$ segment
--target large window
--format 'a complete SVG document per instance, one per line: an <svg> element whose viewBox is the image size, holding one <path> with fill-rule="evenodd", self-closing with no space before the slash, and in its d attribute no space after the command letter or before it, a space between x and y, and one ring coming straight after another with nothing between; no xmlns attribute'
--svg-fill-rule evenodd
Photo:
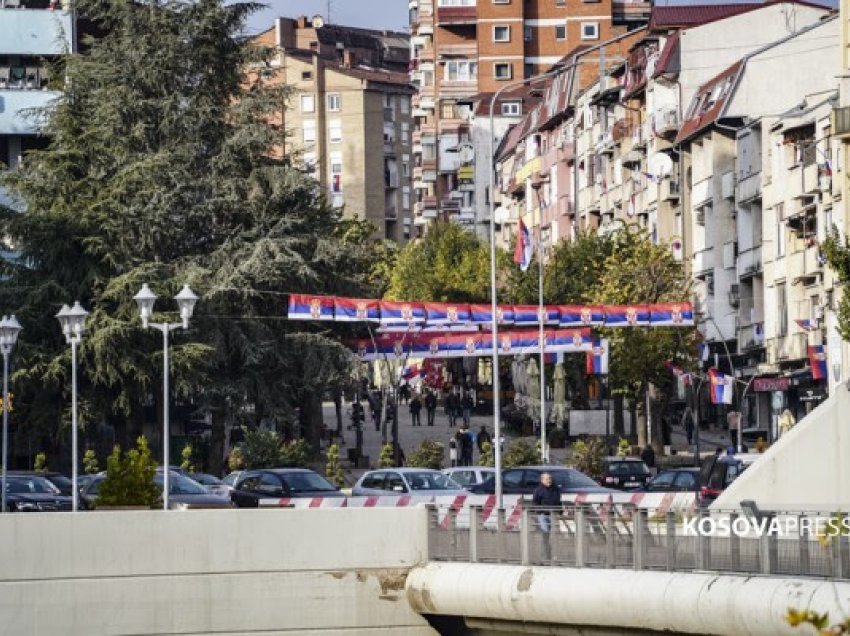
<svg viewBox="0 0 850 636"><path fill-rule="evenodd" d="M445 81L475 81L477 78L477 63L468 61L448 61L445 66Z"/></svg>
<svg viewBox="0 0 850 636"><path fill-rule="evenodd" d="M300 107L302 113L311 113L315 112L315 106L314 95L310 94L305 94L300 96Z"/></svg>
<svg viewBox="0 0 850 636"><path fill-rule="evenodd" d="M495 63L494 66L494 75L495 79L500 80L510 80L512 77L512 68L511 64L507 63Z"/></svg>
<svg viewBox="0 0 850 636"><path fill-rule="evenodd" d="M777 323L777 336L783 336L787 335L788 322L787 299L787 294L786 285L784 282L776 286L777 294L777 306L778 310Z"/></svg>
<svg viewBox="0 0 850 636"><path fill-rule="evenodd" d="M337 119L333 119L328 121L328 127L329 141L332 143L340 143L342 140L342 125L341 120Z"/></svg>
<svg viewBox="0 0 850 636"><path fill-rule="evenodd" d="M501 105L501 114L504 116L521 116L521 102L517 101L513 101L511 102L503 102Z"/></svg>
<svg viewBox="0 0 850 636"><path fill-rule="evenodd" d="M494 42L510 42L510 26L506 25L495 25L493 28L493 38Z"/></svg>
<svg viewBox="0 0 850 636"><path fill-rule="evenodd" d="M581 25L582 40L595 40L599 38L599 22L582 22Z"/></svg>
<svg viewBox="0 0 850 636"><path fill-rule="evenodd" d="M327 93L327 110L330 112L337 112L341 110L341 95L338 93Z"/></svg>
<svg viewBox="0 0 850 636"><path fill-rule="evenodd" d="M304 143L310 144L315 143L316 139L316 127L315 120L309 119L307 120L303 120L302 124L303 134L303 139Z"/></svg>

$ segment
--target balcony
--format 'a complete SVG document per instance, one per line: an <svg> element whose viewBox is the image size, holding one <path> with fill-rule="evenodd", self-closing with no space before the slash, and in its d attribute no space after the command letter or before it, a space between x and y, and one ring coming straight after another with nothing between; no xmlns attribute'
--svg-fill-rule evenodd
<svg viewBox="0 0 850 636"><path fill-rule="evenodd" d="M680 186L678 180L671 178L666 178L661 181L660 193L660 197L662 201L677 202L680 198Z"/></svg>
<svg viewBox="0 0 850 636"><path fill-rule="evenodd" d="M0 89L0 135L16 135L23 134L28 135L37 134L43 122L41 117L37 114L39 110L47 108L56 100L61 97L61 93L55 91L35 90L18 90L14 89L4 90Z"/></svg>
<svg viewBox="0 0 850 636"><path fill-rule="evenodd" d="M64 11L53 11L42 9L10 9L2 10L2 19L0 19L0 54L47 56L59 55L74 50L71 38L73 31L71 14Z"/></svg>
<svg viewBox="0 0 850 636"><path fill-rule="evenodd" d="M738 279L746 279L759 274L762 270L762 264L761 247L743 251L738 254L736 266L737 270Z"/></svg>
<svg viewBox="0 0 850 636"><path fill-rule="evenodd" d="M712 271L714 267L714 256L712 248L707 249L695 252L693 256L692 270L696 275L708 273Z"/></svg>
<svg viewBox="0 0 850 636"><path fill-rule="evenodd" d="M738 331L738 346L740 351L745 351L764 347L764 327L763 323L758 323L740 327Z"/></svg>
<svg viewBox="0 0 850 636"><path fill-rule="evenodd" d="M439 26L454 25L475 25L477 22L477 6L453 6L449 7L437 7L437 22Z"/></svg>
<svg viewBox="0 0 850 636"><path fill-rule="evenodd" d="M754 201L761 198L761 172L755 172L747 175L739 177L737 196L738 202L744 204Z"/></svg>
<svg viewBox="0 0 850 636"><path fill-rule="evenodd" d="M725 199L734 199L735 195L735 186L734 171L727 171L721 175L721 196Z"/></svg>
<svg viewBox="0 0 850 636"><path fill-rule="evenodd" d="M713 190L712 178L709 177L697 182L693 185L691 199L693 208L697 208L702 207L712 202L714 193Z"/></svg>
<svg viewBox="0 0 850 636"><path fill-rule="evenodd" d="M846 138L850 137L850 106L844 106L846 107L834 108L832 115L832 134L837 137L842 138Z"/></svg>

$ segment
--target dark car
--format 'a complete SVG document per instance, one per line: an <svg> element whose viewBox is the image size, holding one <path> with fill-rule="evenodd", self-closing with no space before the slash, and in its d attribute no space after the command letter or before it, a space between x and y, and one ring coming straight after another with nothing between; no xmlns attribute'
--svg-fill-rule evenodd
<svg viewBox="0 0 850 636"><path fill-rule="evenodd" d="M607 457L604 462L604 476L602 480L605 486L622 490L631 490L643 487L651 478L650 471L642 459L630 457Z"/></svg>
<svg viewBox="0 0 850 636"><path fill-rule="evenodd" d="M241 508L258 508L260 499L275 498L344 497L339 489L313 470L293 468L280 468L278 469L264 469L243 471L238 477L230 494L231 499L235 506Z"/></svg>
<svg viewBox="0 0 850 636"><path fill-rule="evenodd" d="M540 478L543 473L550 473L554 483L560 487L562 493L609 493L615 491L603 487L586 475L577 470L561 466L530 466L502 470L502 488L504 494L514 494L531 495L540 482ZM468 487L469 491L476 494L491 494L495 492L495 475L481 483Z"/></svg>
<svg viewBox="0 0 850 636"><path fill-rule="evenodd" d="M698 500L700 505L705 506L711 503L742 473L761 455L755 454L712 455L704 459L700 469L699 478L700 486Z"/></svg>
<svg viewBox="0 0 850 636"><path fill-rule="evenodd" d="M700 488L699 483L699 469L695 468L680 468L661 471L656 477L650 480L642 490L644 492L698 492Z"/></svg>
<svg viewBox="0 0 850 636"><path fill-rule="evenodd" d="M60 491L50 481L39 475L15 475L7 474L6 497L7 511L12 512L37 512L60 511L72 511L72 497L62 495Z"/></svg>
<svg viewBox="0 0 850 636"><path fill-rule="evenodd" d="M23 477L36 476L41 477L45 479L55 486L63 495L70 497L72 490L72 483L71 479L61 473L53 471L8 471L6 475L13 476L25 476Z"/></svg>
<svg viewBox="0 0 850 636"><path fill-rule="evenodd" d="M233 508L228 497L210 494L203 486L183 474L171 471L169 482L169 509L176 509ZM106 477L106 473L104 472L93 477L81 491L81 500L83 507L90 509L95 508L100 487ZM163 487L163 473L162 469L157 469L153 480L160 491Z"/></svg>

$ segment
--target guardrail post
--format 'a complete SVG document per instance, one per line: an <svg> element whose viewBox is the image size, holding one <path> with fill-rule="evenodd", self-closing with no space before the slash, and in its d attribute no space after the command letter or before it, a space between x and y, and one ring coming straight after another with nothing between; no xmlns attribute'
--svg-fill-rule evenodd
<svg viewBox="0 0 850 636"><path fill-rule="evenodd" d="M704 509L700 509L698 513L698 518L696 544L695 565L695 569L700 570L708 569L711 558L711 551L710 538L700 531L701 524L699 523L702 519L710 517L708 511Z"/></svg>
<svg viewBox="0 0 850 636"><path fill-rule="evenodd" d="M478 525L480 508L477 506L469 506L469 560L472 564L478 562L478 540L479 530Z"/></svg>
<svg viewBox="0 0 850 636"><path fill-rule="evenodd" d="M832 567L832 572L833 578L843 578L843 573L842 544L843 542L840 533L837 533L831 537Z"/></svg>
<svg viewBox="0 0 850 636"><path fill-rule="evenodd" d="M775 571L777 558L777 537L769 532L766 532L759 537L759 552L760 570L762 574L770 574Z"/></svg>
<svg viewBox="0 0 850 636"><path fill-rule="evenodd" d="M586 529L585 510L583 506L577 505L575 509L576 538L575 541L575 559L577 568L581 568L585 567L585 549Z"/></svg>
<svg viewBox="0 0 850 636"><path fill-rule="evenodd" d="M730 530L728 539L730 552L730 566L733 570L740 571L741 567L740 540L739 536L734 532L735 522L739 515L735 512L730 512L729 519L729 526Z"/></svg>
<svg viewBox="0 0 850 636"><path fill-rule="evenodd" d="M802 519L805 517L801 514L798 518L798 534L799 563L800 575L804 575L811 574L810 545L810 541L808 536L802 532Z"/></svg>
<svg viewBox="0 0 850 636"><path fill-rule="evenodd" d="M521 565L530 565L530 551L531 521L532 517L530 508L524 506L521 512L520 541L520 559Z"/></svg>
<svg viewBox="0 0 850 636"><path fill-rule="evenodd" d="M665 530L666 566L668 571L675 570L676 542L676 513L672 511L668 511L665 516L666 525Z"/></svg>
<svg viewBox="0 0 850 636"><path fill-rule="evenodd" d="M607 566L610 568L616 568L616 547L615 543L616 535L616 519L613 504L608 509L606 515L606 550Z"/></svg>
<svg viewBox="0 0 850 636"><path fill-rule="evenodd" d="M435 533L438 526L436 507L433 503L429 503L424 505L427 511L428 527L428 552L427 556L428 560L433 560L439 556L436 553L435 546L436 540Z"/></svg>
<svg viewBox="0 0 850 636"><path fill-rule="evenodd" d="M504 538L505 526L505 509L500 507L497 511L496 522L497 544L498 548L496 557L498 563L503 562L503 557L505 554Z"/></svg>
<svg viewBox="0 0 850 636"><path fill-rule="evenodd" d="M643 570L645 565L644 560L646 540L647 524L647 510L638 508L635 513L633 524L634 524L633 549L633 568L636 570Z"/></svg>

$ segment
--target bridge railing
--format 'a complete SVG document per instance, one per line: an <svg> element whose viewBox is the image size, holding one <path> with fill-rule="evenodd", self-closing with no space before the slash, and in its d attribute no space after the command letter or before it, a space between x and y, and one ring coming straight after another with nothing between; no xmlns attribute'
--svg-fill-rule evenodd
<svg viewBox="0 0 850 636"><path fill-rule="evenodd" d="M701 509L686 512L639 509L632 507L578 504L556 509L541 509L525 505L513 510L497 510L473 506L462 509L429 505L429 555L431 560L557 566L564 567L627 568L639 570L697 571L850 579L850 516L818 512L786 511L750 514L729 510Z"/></svg>

